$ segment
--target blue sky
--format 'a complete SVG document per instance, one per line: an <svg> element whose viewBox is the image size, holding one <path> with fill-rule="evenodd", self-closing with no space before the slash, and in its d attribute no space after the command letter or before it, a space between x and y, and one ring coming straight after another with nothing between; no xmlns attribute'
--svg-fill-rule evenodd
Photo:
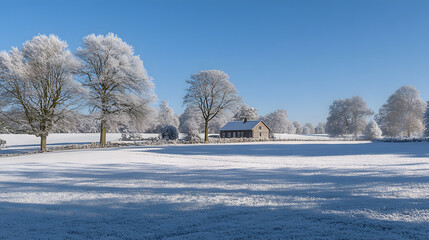
<svg viewBox="0 0 429 240"><path fill-rule="evenodd" d="M143 59L146 69L153 78L159 100L167 100L177 114L183 111L182 101L186 86L185 80L192 74L202 70L219 69L227 73L247 104L257 108L262 116L279 108L287 109L291 120L315 123L326 120L329 106L335 99L361 95L375 112L396 89L404 85L412 85L420 89L423 100L429 100L429 1L362 0L316 1L305 0L301 1L240 1L236 0L214 1L165 0L151 1L0 1L0 50L8 50L13 46L18 46L38 34L55 34L68 42L72 51L78 47L83 37L91 33L102 34L113 32L135 48L135 52Z"/></svg>

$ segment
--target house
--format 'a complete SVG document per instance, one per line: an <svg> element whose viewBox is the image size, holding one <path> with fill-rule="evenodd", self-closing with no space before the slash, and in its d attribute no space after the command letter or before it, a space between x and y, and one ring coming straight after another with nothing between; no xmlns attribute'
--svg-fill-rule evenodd
<svg viewBox="0 0 429 240"><path fill-rule="evenodd" d="M252 121L248 121L246 119L243 121L237 121L229 122L223 126L220 130L220 138L253 138L268 139L270 136L270 128L261 120Z"/></svg>

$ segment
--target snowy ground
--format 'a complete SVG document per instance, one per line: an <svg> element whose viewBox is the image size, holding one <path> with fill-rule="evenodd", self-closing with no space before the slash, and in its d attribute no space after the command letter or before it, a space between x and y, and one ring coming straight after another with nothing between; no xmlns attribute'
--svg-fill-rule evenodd
<svg viewBox="0 0 429 240"><path fill-rule="evenodd" d="M333 140L326 134L310 134L306 135L302 134L281 134L275 133L274 136L276 139L289 140Z"/></svg>
<svg viewBox="0 0 429 240"><path fill-rule="evenodd" d="M241 239L428 239L429 232L429 143L315 142L271 142L257 143L214 145L186 145L79 150L0 158L0 239Z"/></svg>
<svg viewBox="0 0 429 240"><path fill-rule="evenodd" d="M33 135L21 134L0 134L0 139L6 140L6 148L0 150L0 155L3 154L23 153L25 152L38 151L40 148L40 138ZM54 147L63 145L82 144L89 144L95 142L99 142L100 137L100 133L79 133L57 134L53 133L48 136L47 141L47 148ZM107 141L117 141L121 138L121 133L107 133ZM147 134L146 133L147 137L157 136L159 134Z"/></svg>
<svg viewBox="0 0 429 240"><path fill-rule="evenodd" d="M6 140L6 148L0 149L0 155L5 154L10 154L30 152L38 151L40 148L40 138L33 135L21 134L0 134L0 139ZM49 148L67 145L78 144L88 144L98 142L100 137L99 133L73 133L61 134L51 133L47 139L47 147ZM289 140L334 140L327 135L316 135L318 134L310 135L288 134L275 134L276 139ZM107 142L117 142L121 137L121 133L107 133ZM159 134L148 133L144 133L139 135L141 135L143 139L153 138L159 136ZM187 135L182 133L178 137L183 138ZM204 134L200 134L200 138L204 139ZM212 136L216 136L216 134L209 134Z"/></svg>

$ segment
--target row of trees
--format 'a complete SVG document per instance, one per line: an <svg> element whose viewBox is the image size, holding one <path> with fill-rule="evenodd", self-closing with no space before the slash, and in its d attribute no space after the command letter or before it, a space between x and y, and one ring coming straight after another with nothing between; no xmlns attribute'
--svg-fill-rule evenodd
<svg viewBox="0 0 429 240"><path fill-rule="evenodd" d="M269 126L273 133L302 134L325 134L325 123L320 123L315 127L310 123L306 123L303 127L298 121L292 122L288 119L287 111L283 109L277 110L264 116L259 116L256 109L243 103L241 103L229 112L223 112L219 115L209 122L209 132L218 133L220 128L228 121L243 121L244 119L251 120L262 120ZM179 118L179 128L180 132L188 133L191 136L195 136L199 133L204 132L204 120L199 112L200 111L197 107L190 105L185 110L183 114Z"/></svg>
<svg viewBox="0 0 429 240"><path fill-rule="evenodd" d="M262 119L268 124L274 133L322 134L326 132L334 136L352 134L356 136L364 132L377 132L378 124L385 136L409 136L421 134L425 128L424 124L429 124L429 114L416 89L411 86L404 86L391 95L375 117L375 122L367 123L367 118L374 114L367 106L363 98L357 96L347 99L336 100L332 103L326 125L320 122L316 128L307 122L303 127L297 122L289 122L287 111L281 109L262 117L258 116L256 109L245 105L227 74L219 70L207 70L191 75L183 102L186 108L181 117L176 117L167 102L163 101L158 112L150 106L156 97L153 91L153 81L148 75L139 56L135 55L132 47L115 35L110 33L105 36L92 34L84 37L80 47L73 53L67 49L67 43L56 36L39 35L24 43L21 49L13 48L8 52L2 51L0 55L0 122L2 128L6 127L16 132L25 132L41 137L41 151L46 151L46 139L50 132L63 130L77 131L100 132L100 145L105 146L108 127L112 131L140 131L149 130L158 132L168 126L178 128L192 137L203 131L207 142L210 129L217 130L229 120ZM429 133L428 126L425 134ZM88 115L81 112L88 111Z"/></svg>
<svg viewBox="0 0 429 240"><path fill-rule="evenodd" d="M151 103L154 99L152 79L148 77L141 58L135 55L132 47L113 34L109 34L105 36L92 34L85 37L81 45L73 55L69 49L66 42L53 35L48 36L44 35L35 36L32 40L25 42L21 49L13 48L8 52L2 51L0 55L0 95L2 110L2 123L16 130L20 130L41 137L41 150L46 151L46 138L60 122L66 122L69 117L74 115L74 111L82 109L87 105L100 123L100 144L104 146L106 142L106 129L109 122L145 121Z"/></svg>
<svg viewBox="0 0 429 240"><path fill-rule="evenodd" d="M94 131L94 122L99 126L101 146L106 145L106 133L109 125L124 128L134 127L136 130L153 127L158 130L166 125L177 126L179 122L177 118L167 119L173 113L165 101L156 115L150 105L155 98L152 79L148 75L139 56L135 55L132 47L110 32L105 36L92 34L84 37L80 47L73 53L67 49L67 43L56 36L39 35L24 43L20 49L14 47L9 52L1 51L0 56L0 102L2 127L6 126L16 132L25 132L41 137L41 151L45 151L47 137L50 132L74 125L77 128L83 128L91 132ZM191 75L183 102L189 110L198 110L192 113L197 121L202 117L206 142L208 139L209 125L223 119L241 103L241 98L226 73L218 70L209 70ZM148 126L149 118L157 118L157 126ZM184 123L186 129L194 129L195 122ZM77 112L88 108L90 114L84 115Z"/></svg>
<svg viewBox="0 0 429 240"><path fill-rule="evenodd" d="M356 136L365 132L366 136L375 136L373 134L377 133L379 128L384 136L394 137L411 136L429 135L429 111L426 104L420 97L419 91L414 86L403 86L392 94L374 117L375 121L371 121L369 125L366 120L375 113L368 108L363 98L359 96L355 96L351 98L335 100L331 105L326 125L326 132L333 136L340 136L350 134Z"/></svg>

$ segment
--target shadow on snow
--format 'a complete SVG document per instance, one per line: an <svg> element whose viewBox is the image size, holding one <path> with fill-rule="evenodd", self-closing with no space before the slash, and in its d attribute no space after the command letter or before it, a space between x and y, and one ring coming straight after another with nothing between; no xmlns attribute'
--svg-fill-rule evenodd
<svg viewBox="0 0 429 240"><path fill-rule="evenodd" d="M429 234L426 222L392 221L373 219L364 214L351 216L332 213L328 211L351 211L378 212L387 214L399 212L406 213L418 209L429 209L428 199L414 199L386 197L380 198L369 192L364 191L366 187L376 187L395 186L399 183L404 184L429 184L429 177L383 176L370 171L364 176L352 176L357 172L349 170L314 169L298 170L286 168L270 170L245 170L241 169L213 170L189 170L160 165L133 163L125 164L102 164L92 168L70 167L66 169L48 169L44 171L0 171L0 175L16 176L29 180L17 182L4 180L0 181L1 193L23 193L52 194L60 196L75 192L83 195L94 194L99 197L48 204L21 203L0 199L0 232L0 238L47 238L98 239L102 238L155 239L208 239L234 239L241 238L264 239L294 238L303 239L355 239L383 238L388 239L425 239ZM298 205L272 205L250 206L238 203L232 205L224 203L211 204L191 200L193 199L224 197L226 196L241 198L267 199L267 203L276 197L282 197ZM132 183L141 180L148 180L158 183L154 185L141 184L120 186L104 186L98 183ZM139 201L128 201L120 196L139 196L158 196L167 197L159 200L143 199ZM175 195L191 196L190 201L176 200ZM53 177L66 180L55 182L42 182ZM314 205L300 206L311 200L318 199ZM100 197L107 193L117 194L107 197ZM263 189L264 184L272 185L269 189ZM295 184L302 184L302 187L293 187ZM202 149L212 149L206 145Z"/></svg>
<svg viewBox="0 0 429 240"><path fill-rule="evenodd" d="M326 156L361 155L374 155L397 154L410 157L429 157L429 143L321 143L283 144L260 143L256 144L230 144L208 145L175 145L146 147L141 150L152 153L165 154L191 155L238 156L257 156L261 157L278 156Z"/></svg>

